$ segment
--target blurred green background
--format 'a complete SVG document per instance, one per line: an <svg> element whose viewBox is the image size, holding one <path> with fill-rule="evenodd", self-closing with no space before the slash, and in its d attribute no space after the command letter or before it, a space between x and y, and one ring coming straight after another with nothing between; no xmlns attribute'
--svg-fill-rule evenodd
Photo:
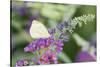
<svg viewBox="0 0 100 67"><path fill-rule="evenodd" d="M30 26L32 20L35 19L40 21L48 28L53 27L57 24L60 23L65 20L74 19L72 18L76 17L86 14L92 14L96 15L96 6L94 5L81 5L69 4L51 3L39 2L17 1L11 1L11 7L10 5L11 11L11 28L12 40L12 44L11 42L12 46L11 50L12 52L12 64L15 65L16 61L21 58L33 58L34 55L30 53L25 53L23 48L27 45L33 40L29 34L29 30ZM82 27L78 27L78 25L74 31L74 33L76 33L80 36L87 41L89 41L93 35L96 35L96 18L93 22L85 24L82 25ZM74 38L71 36L69 41L64 43L64 47L63 52L64 52L66 56L63 56L68 59L69 59L70 62L74 62L75 60L76 55L81 49L81 47L76 43ZM61 59L60 62L62 62ZM73 36L73 33L72 34Z"/></svg>

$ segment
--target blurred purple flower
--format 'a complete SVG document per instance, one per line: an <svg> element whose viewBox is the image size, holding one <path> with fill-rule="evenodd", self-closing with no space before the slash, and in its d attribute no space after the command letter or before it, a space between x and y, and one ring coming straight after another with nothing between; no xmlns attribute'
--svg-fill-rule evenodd
<svg viewBox="0 0 100 67"><path fill-rule="evenodd" d="M62 31L64 28L68 28L70 26L70 22L68 21L69 22L64 21L64 22L57 24L57 26L56 26L58 30Z"/></svg>
<svg viewBox="0 0 100 67"><path fill-rule="evenodd" d="M68 37L67 33L65 33L61 32L59 36L59 39L61 39L65 42L67 42L69 39L69 35Z"/></svg>
<svg viewBox="0 0 100 67"><path fill-rule="evenodd" d="M24 49L25 52L33 52L37 50L37 48L35 44L32 43L30 44L26 47Z"/></svg>
<svg viewBox="0 0 100 67"><path fill-rule="evenodd" d="M50 28L52 29L48 29L48 31L52 36L55 32L56 34L56 29L54 28Z"/></svg>
<svg viewBox="0 0 100 67"><path fill-rule="evenodd" d="M62 40L55 40L53 36L52 36L48 38L41 38L37 39L25 47L24 50L26 52L30 52L35 53L33 52L40 50L41 49L48 48L46 50L42 55L38 56L37 55L37 60L35 57L32 59L35 59L36 61L33 60L33 62L33 63L38 64L57 64L58 62L57 58L57 54L63 50L63 47L64 45ZM18 61L16 64L21 66L25 66L27 64L24 64L24 60L20 60L22 61ZM51 48L55 47L54 50ZM50 47L51 46L53 47Z"/></svg>
<svg viewBox="0 0 100 67"><path fill-rule="evenodd" d="M27 52L34 52L43 48L46 48L50 46L55 46L56 48L54 49L58 52L61 52L63 48L64 45L62 40L54 40L53 36L49 38L43 38L45 39L41 38L34 41L24 48L24 51Z"/></svg>
<svg viewBox="0 0 100 67"><path fill-rule="evenodd" d="M49 50L47 51L46 52L46 53L41 56L37 63L38 64L57 64L57 57L56 53L52 52L54 51Z"/></svg>
<svg viewBox="0 0 100 67"><path fill-rule="evenodd" d="M29 13L27 7L23 6L24 7L20 7L18 10L20 16L25 16L29 15Z"/></svg>
<svg viewBox="0 0 100 67"><path fill-rule="evenodd" d="M16 64L16 67L21 66L27 66L29 64L27 60L23 59L19 60L18 60Z"/></svg>
<svg viewBox="0 0 100 67"><path fill-rule="evenodd" d="M86 51L83 51L83 50L77 54L76 58L76 62L89 62L96 61L96 36L93 36L90 40L89 44L90 42L89 47Z"/></svg>
<svg viewBox="0 0 100 67"><path fill-rule="evenodd" d="M56 40L55 42L56 50L58 53L62 51L64 45L62 40Z"/></svg>
<svg viewBox="0 0 100 67"><path fill-rule="evenodd" d="M27 52L33 52L37 50L40 50L41 48L45 48L49 46L53 41L54 39L51 38L53 37L49 38L43 38L45 39L41 38L40 38L34 41L24 48L24 51Z"/></svg>
<svg viewBox="0 0 100 67"><path fill-rule="evenodd" d="M64 27L64 23L59 23L61 24L57 24L56 28L61 31L62 31Z"/></svg>
<svg viewBox="0 0 100 67"><path fill-rule="evenodd" d="M67 29L69 25L69 22L66 22L66 21L63 22L58 24L58 25L56 26L57 31L56 32L59 32L58 37L59 39L63 40L64 42L67 42L69 40L69 36L67 32ZM59 31L60 31L60 32Z"/></svg>
<svg viewBox="0 0 100 67"><path fill-rule="evenodd" d="M76 57L76 60L74 61L79 62L88 62L97 61L87 52L81 51L83 52L79 52Z"/></svg>

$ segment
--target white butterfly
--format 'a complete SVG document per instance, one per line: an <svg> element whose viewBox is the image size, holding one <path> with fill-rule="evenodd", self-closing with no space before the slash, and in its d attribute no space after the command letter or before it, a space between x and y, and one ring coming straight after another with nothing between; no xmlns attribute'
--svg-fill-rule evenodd
<svg viewBox="0 0 100 67"><path fill-rule="evenodd" d="M50 37L50 35L48 31L44 25L40 22L36 20L34 20L33 19L32 24L30 28L30 34L32 38L46 38Z"/></svg>

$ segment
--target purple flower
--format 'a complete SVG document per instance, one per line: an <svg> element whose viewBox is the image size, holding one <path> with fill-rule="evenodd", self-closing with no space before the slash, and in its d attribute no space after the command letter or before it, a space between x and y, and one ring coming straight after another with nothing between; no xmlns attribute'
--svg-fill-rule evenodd
<svg viewBox="0 0 100 67"><path fill-rule="evenodd" d="M74 61L79 62L86 62L97 61L87 52L79 52L76 57L76 60Z"/></svg>
<svg viewBox="0 0 100 67"><path fill-rule="evenodd" d="M63 22L57 25L56 28L59 29L55 32L60 31L58 35L58 38L64 40L62 41L67 42L69 39L68 33L66 32L69 25L69 23L65 21L66 22Z"/></svg>
<svg viewBox="0 0 100 67"><path fill-rule="evenodd" d="M52 35L56 32L56 29L54 28L52 28L47 31Z"/></svg>
<svg viewBox="0 0 100 67"><path fill-rule="evenodd" d="M41 39L38 39L36 43L37 47L41 48L45 48L46 43L46 39L39 38Z"/></svg>
<svg viewBox="0 0 100 67"><path fill-rule="evenodd" d="M91 39L89 46L89 48L85 51L82 50L82 51L77 54L76 59L77 62L85 62L96 61L96 37L94 35Z"/></svg>
<svg viewBox="0 0 100 67"><path fill-rule="evenodd" d="M53 37L49 37L51 38L43 38L45 39L41 38L40 38L34 41L24 48L24 51L27 52L33 52L39 50L43 48L45 48L49 47L50 44L53 43L54 40Z"/></svg>
<svg viewBox="0 0 100 67"><path fill-rule="evenodd" d="M37 63L38 64L56 64L57 62L57 54L50 50L47 50L49 51L45 51L47 52L41 56Z"/></svg>
<svg viewBox="0 0 100 67"><path fill-rule="evenodd" d="M24 16L28 15L28 12L27 7L23 6L24 7L20 7L18 11L19 11L19 15Z"/></svg>
<svg viewBox="0 0 100 67"><path fill-rule="evenodd" d="M56 26L58 30L62 31L64 28L68 28L70 26L70 22L68 21L69 22L63 21L65 22L60 23Z"/></svg>
<svg viewBox="0 0 100 67"><path fill-rule="evenodd" d="M61 40L56 40L55 43L57 46L64 46L63 41Z"/></svg>
<svg viewBox="0 0 100 67"><path fill-rule="evenodd" d="M64 49L61 47L56 47L56 51L59 53Z"/></svg>
<svg viewBox="0 0 100 67"><path fill-rule="evenodd" d="M64 45L62 40L57 40L55 41L56 49L56 50L58 53L62 51Z"/></svg>
<svg viewBox="0 0 100 67"><path fill-rule="evenodd" d="M67 33L62 33L64 32L60 33L59 38L60 39L61 39L66 42L69 40L69 35L68 37Z"/></svg>
<svg viewBox="0 0 100 67"><path fill-rule="evenodd" d="M28 46L24 48L24 51L27 52L34 52L36 49L36 45L32 44L29 44Z"/></svg>
<svg viewBox="0 0 100 67"><path fill-rule="evenodd" d="M64 27L64 23L61 23L56 26L58 30L62 31Z"/></svg>
<svg viewBox="0 0 100 67"><path fill-rule="evenodd" d="M18 60L16 64L16 67L21 66L27 66L29 64L27 60L23 59L19 60Z"/></svg>

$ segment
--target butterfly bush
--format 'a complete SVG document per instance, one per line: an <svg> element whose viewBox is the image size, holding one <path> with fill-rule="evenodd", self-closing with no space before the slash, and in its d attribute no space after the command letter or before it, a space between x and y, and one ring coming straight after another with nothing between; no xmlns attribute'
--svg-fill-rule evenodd
<svg viewBox="0 0 100 67"><path fill-rule="evenodd" d="M56 25L54 28L49 28L48 31L51 36L47 38L41 38L33 40L32 42L27 45L24 49L25 52L29 52L34 54L34 57L31 59L21 59L17 61L15 66L17 67L20 66L34 65L35 63L35 65L38 64L36 65L45 64L55 64L59 63L58 60L58 55L61 51L62 52L64 44L63 42L67 42L69 39L69 34L75 27L79 22L79 20L80 22L82 17L83 19L84 17L84 20L82 19L82 23L84 21L86 22L88 19L86 18L93 19L94 19L94 15L84 15L83 17L82 15L80 19L80 17L74 19L70 21L65 21Z"/></svg>
<svg viewBox="0 0 100 67"><path fill-rule="evenodd" d="M57 28L52 28L48 29L48 31L51 36L48 38L40 38L33 41L28 45L24 48L25 53L26 52L30 52L37 55L36 57L32 58L31 62L33 62L33 63L38 65L41 64L57 64L58 63L58 59L57 56L63 49L64 44L63 43L63 36L62 38L63 33L62 36L60 33L57 39L54 35L57 33L59 32L57 31L62 31L64 27L63 25L61 29ZM17 67L17 65L20 66L27 66L29 64L27 60L18 60L16 64ZM28 64L25 63L26 61L27 63ZM62 25L61 23L60 25Z"/></svg>

